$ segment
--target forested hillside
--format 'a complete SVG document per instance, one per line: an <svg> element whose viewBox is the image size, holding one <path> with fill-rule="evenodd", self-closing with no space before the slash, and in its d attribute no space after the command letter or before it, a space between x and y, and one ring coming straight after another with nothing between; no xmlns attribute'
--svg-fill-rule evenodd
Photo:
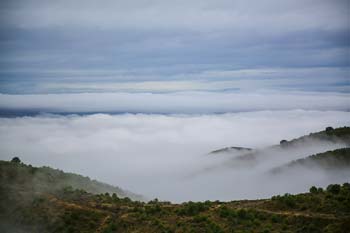
<svg viewBox="0 0 350 233"><path fill-rule="evenodd" d="M348 183L341 185L330 185L325 189L312 187L309 193L294 195L287 194L263 200L248 200L225 202L216 201L196 202L191 202L176 204L154 200L147 203L124 198L116 194L108 193L96 195L80 189L75 189L70 186L63 187L61 178L54 177L50 171L56 171L48 168L42 170L15 161L9 162L2 161L0 165L1 173L0 180L1 184L0 199L0 231L5 233L44 232L172 232L311 232L346 232L350 227L350 187ZM35 173L39 171L40 176L31 181L31 173ZM63 177L71 175L62 172L58 172Z"/></svg>

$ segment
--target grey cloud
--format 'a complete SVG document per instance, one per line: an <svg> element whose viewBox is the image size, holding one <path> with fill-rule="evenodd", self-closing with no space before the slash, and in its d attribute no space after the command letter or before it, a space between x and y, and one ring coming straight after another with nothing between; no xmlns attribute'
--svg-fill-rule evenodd
<svg viewBox="0 0 350 233"><path fill-rule="evenodd" d="M69 26L109 28L122 28L150 29L159 28L163 29L174 28L181 28L193 30L240 29L251 29L258 28L283 30L287 28L291 30L309 28L343 28L346 24L348 1L315 1L311 0L300 2L271 0L262 2L240 1L215 1L211 0L203 1L161 1L157 0L149 1L98 1L94 0L84 1L59 1L51 2L38 0L30 1L11 1L3 4L4 19L13 19L12 23L21 27L34 27Z"/></svg>
<svg viewBox="0 0 350 233"><path fill-rule="evenodd" d="M286 72L276 72L276 83L284 83L286 75L290 80L297 79L293 89L306 90L310 87L316 87L313 91L348 91L349 44L348 1L266 1L262 2L238 1L88 1L41 1L37 0L21 1L1 1L0 46L0 92L5 93L31 93L40 91L40 85L54 85L66 80L78 82L92 81L90 85L101 81L113 83L128 81L162 81L182 79L191 82L195 80L220 79L224 70L226 78L235 81L236 76L226 71L280 69ZM295 78L295 73L304 73L305 85L301 86L300 75ZM250 81L248 77L240 86L245 86ZM328 78L318 78L325 76L322 70L327 70ZM94 91L81 86L80 91ZM317 70L321 72L309 72L304 69ZM60 89L52 92L62 92L68 89ZM290 72L287 68L301 69ZM104 71L96 74L95 69ZM334 83L329 89L329 83ZM277 89L282 87L276 84Z"/></svg>

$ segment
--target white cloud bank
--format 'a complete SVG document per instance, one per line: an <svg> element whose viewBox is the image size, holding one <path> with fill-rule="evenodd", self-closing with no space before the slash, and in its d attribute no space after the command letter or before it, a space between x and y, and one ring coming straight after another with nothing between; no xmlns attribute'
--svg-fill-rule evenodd
<svg viewBox="0 0 350 233"><path fill-rule="evenodd" d="M165 113L218 113L247 111L268 110L288 110L292 109L315 110L335 110L346 111L350 110L350 94L346 93L288 92L277 92L265 91L267 92L244 93L238 92L234 93L230 92L184 92L162 93L90 93L68 94L42 94L18 95L0 94L0 109L4 110L33 110L45 112L110 112Z"/></svg>
<svg viewBox="0 0 350 233"><path fill-rule="evenodd" d="M99 114L83 116L45 116L9 118L0 118L0 159L8 160L17 155L26 163L37 165L47 165L86 175L125 188L152 198L156 197L174 201L217 199L224 200L267 197L274 194L289 192L304 192L312 185L326 185L333 182L343 182L350 179L349 173L341 176L329 177L320 172L305 171L274 178L262 174L277 164L274 158L266 162L258 169L224 169L198 175L194 177L190 175L204 168L210 163L216 163L222 160L209 160L206 154L212 150L228 146L261 147L277 143L282 139L290 139L316 131L322 130L327 126L339 127L350 124L350 113L341 111L316 111L291 110L287 111L267 111L223 114L217 115L176 115L130 114L115 115ZM315 153L328 148L322 147L309 148L308 153ZM288 157L292 159L307 156L299 153Z"/></svg>

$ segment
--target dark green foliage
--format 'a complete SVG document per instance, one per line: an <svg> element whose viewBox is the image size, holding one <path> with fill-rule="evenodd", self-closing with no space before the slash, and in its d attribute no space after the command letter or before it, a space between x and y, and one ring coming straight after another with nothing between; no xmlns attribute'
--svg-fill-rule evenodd
<svg viewBox="0 0 350 233"><path fill-rule="evenodd" d="M328 188L326 190L331 193L334 194L339 194L340 190L341 190L341 186L337 184L332 184L326 187Z"/></svg>
<svg viewBox="0 0 350 233"><path fill-rule="evenodd" d="M208 203L194 202L190 202L192 201L183 204L181 209L177 212L181 215L184 215L191 216L199 214L201 212L208 210L209 206Z"/></svg>
<svg viewBox="0 0 350 233"><path fill-rule="evenodd" d="M298 143L302 142L306 140L314 139L315 140L331 142L344 143L348 145L350 145L350 127L341 127L333 129L332 127L328 127L323 131L321 131L316 133L312 133L306 136L305 136L289 141L288 144L293 145L294 143Z"/></svg>
<svg viewBox="0 0 350 233"><path fill-rule="evenodd" d="M292 195L287 193L282 196L278 195L279 196L273 196L272 199L273 200L278 202L283 209L294 208L296 205L295 197Z"/></svg>
<svg viewBox="0 0 350 233"><path fill-rule="evenodd" d="M137 201L133 201L128 198L120 198L115 194L105 193L93 194L69 185L59 186L54 183L59 179L52 177L41 177L37 180L48 182L56 189L49 192L45 186L34 189L25 183L29 181L22 175L38 174L44 175L41 170L23 164L17 165L12 164L10 170L7 163L0 163L0 180L2 185L0 191L0 232L4 233L41 232L45 233L54 232L80 232L85 233L102 232L106 233L133 232L210 232L215 233L232 232L344 232L349 229L350 211L350 184L346 183L342 185L329 185L324 192L321 188L311 187L310 192L305 194L276 196L271 199L251 201L216 202L190 202L179 204L173 204L169 202L162 202L156 199L147 203ZM59 175L64 177L64 173Z"/></svg>
<svg viewBox="0 0 350 233"><path fill-rule="evenodd" d="M342 185L335 184L329 185L325 191L319 188L316 188L317 192L310 192L310 194L306 194L294 195L287 194L283 196L275 196L271 198L272 202L268 205L274 209L287 210L310 211L333 214L342 215L346 215L350 214L350 190L349 185L350 184L346 183Z"/></svg>
<svg viewBox="0 0 350 233"><path fill-rule="evenodd" d="M327 134L331 134L334 130L334 128L332 127L326 127L326 129L325 130Z"/></svg>
<svg viewBox="0 0 350 233"><path fill-rule="evenodd" d="M12 158L11 162L16 164L20 164L21 162L21 160L17 157L13 157L15 158Z"/></svg>
<svg viewBox="0 0 350 233"><path fill-rule="evenodd" d="M317 154L309 156L305 158L296 160L291 162L286 165L277 168L273 170L274 173L279 172L285 171L294 167L306 167L304 168L315 167L330 170L334 169L338 170L339 169L349 169L350 167L350 148L340 148L342 149L337 149L335 150Z"/></svg>
<svg viewBox="0 0 350 233"><path fill-rule="evenodd" d="M314 194L318 192L318 189L314 186L312 186L309 191L309 192Z"/></svg>
<svg viewBox="0 0 350 233"><path fill-rule="evenodd" d="M66 173L60 170L47 167L35 168L30 165L26 165L21 163L19 158L15 157L11 162L0 161L0 168L1 166L0 174L2 177L1 183L3 186L7 186L14 182L23 184L20 188L29 189L33 189L37 191L48 192L55 192L70 186L75 189L82 189L88 192L96 194L109 192L110 193L115 193L122 197L130 196L136 200L142 199L142 197L123 190L118 187L114 187L110 185L90 179L91 178L71 173Z"/></svg>

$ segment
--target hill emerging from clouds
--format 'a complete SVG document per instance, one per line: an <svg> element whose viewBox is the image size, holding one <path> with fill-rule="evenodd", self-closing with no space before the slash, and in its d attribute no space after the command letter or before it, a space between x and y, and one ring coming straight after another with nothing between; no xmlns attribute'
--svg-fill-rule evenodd
<svg viewBox="0 0 350 233"><path fill-rule="evenodd" d="M348 146L347 148L343 148L335 150L317 154L309 156L305 158L296 160L288 163L288 164L281 166L271 170L271 172L276 173L281 173L290 170L298 168L313 169L319 169L327 171L339 171L343 170L350 169L350 149Z"/></svg>

